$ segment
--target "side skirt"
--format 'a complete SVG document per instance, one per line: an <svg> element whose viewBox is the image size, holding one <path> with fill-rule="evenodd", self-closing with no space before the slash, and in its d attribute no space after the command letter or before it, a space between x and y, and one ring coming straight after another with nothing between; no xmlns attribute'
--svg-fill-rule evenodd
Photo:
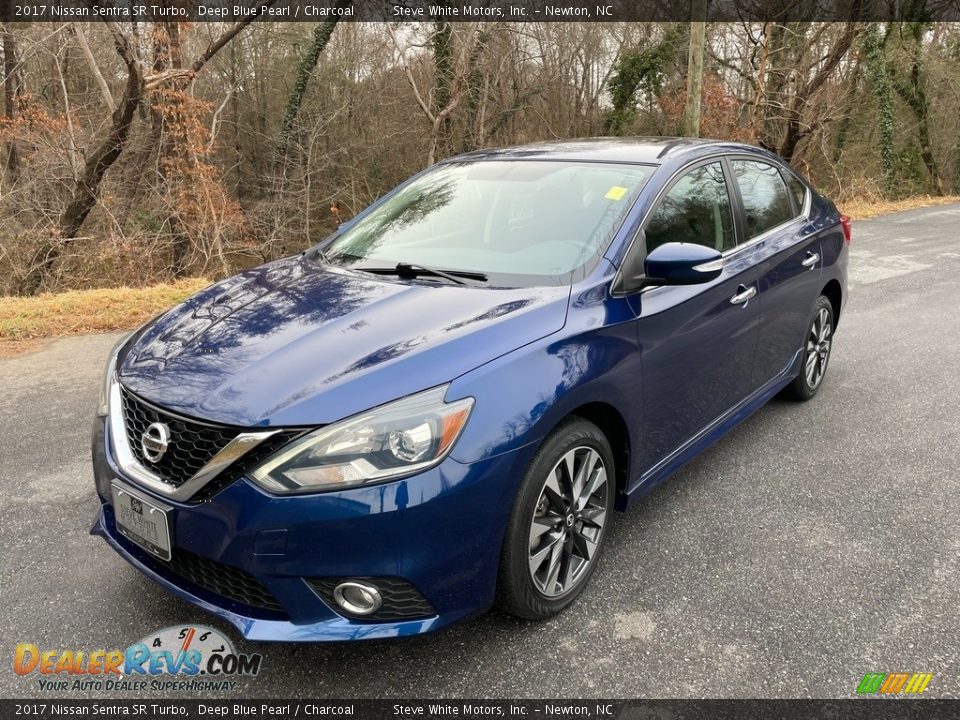
<svg viewBox="0 0 960 720"><path fill-rule="evenodd" d="M683 466L717 441L764 405L775 395L792 381L800 371L799 365L802 360L802 349L799 349L791 361L784 370L742 401L721 415L685 442L673 452L644 473L637 481L633 482L627 491L618 495L616 506L616 510L625 510L642 498Z"/></svg>

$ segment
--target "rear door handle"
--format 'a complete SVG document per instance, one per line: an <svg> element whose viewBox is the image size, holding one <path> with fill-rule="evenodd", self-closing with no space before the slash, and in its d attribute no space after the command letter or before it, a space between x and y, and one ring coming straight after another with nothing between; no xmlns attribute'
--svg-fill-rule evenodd
<svg viewBox="0 0 960 720"><path fill-rule="evenodd" d="M745 287L744 285L740 285L736 294L729 299L732 304L744 304L757 294L757 290L755 286Z"/></svg>
<svg viewBox="0 0 960 720"><path fill-rule="evenodd" d="M808 252L805 258L802 262L802 265L807 268L812 268L816 265L820 258L819 254L811 252Z"/></svg>

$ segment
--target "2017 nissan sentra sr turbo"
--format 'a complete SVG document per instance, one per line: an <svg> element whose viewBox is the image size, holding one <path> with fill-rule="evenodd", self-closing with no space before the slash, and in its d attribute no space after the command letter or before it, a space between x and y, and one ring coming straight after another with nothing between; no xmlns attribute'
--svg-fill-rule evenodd
<svg viewBox="0 0 960 720"><path fill-rule="evenodd" d="M823 382L845 297L850 222L777 157L751 146L697 140L598 139L475 152L438 163L386 195L312 249L218 282L143 327L118 346L109 361L92 443L100 508L92 530L135 567L176 595L231 622L249 639L329 642L430 632L497 605L523 618L549 618L575 600L593 573L615 516L781 391L803 401L815 397Z"/></svg>

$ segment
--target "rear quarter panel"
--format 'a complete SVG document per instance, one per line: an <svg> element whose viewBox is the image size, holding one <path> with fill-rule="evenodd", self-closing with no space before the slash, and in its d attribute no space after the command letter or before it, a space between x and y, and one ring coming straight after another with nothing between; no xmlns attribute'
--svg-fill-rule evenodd
<svg viewBox="0 0 960 720"><path fill-rule="evenodd" d="M822 259L821 287L826 287L830 281L837 281L841 290L841 309L846 305L848 293L847 289L848 269L850 252L845 240L840 222L840 214L833 202L814 191L812 200L810 221L814 224L820 235Z"/></svg>

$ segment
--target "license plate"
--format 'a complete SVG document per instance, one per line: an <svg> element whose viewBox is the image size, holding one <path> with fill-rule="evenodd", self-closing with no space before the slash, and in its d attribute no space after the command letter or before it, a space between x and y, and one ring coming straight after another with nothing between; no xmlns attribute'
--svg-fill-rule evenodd
<svg viewBox="0 0 960 720"><path fill-rule="evenodd" d="M121 534L157 557L167 561L171 560L171 545L168 513L169 507L165 508L143 495L113 482L111 489L116 526Z"/></svg>

